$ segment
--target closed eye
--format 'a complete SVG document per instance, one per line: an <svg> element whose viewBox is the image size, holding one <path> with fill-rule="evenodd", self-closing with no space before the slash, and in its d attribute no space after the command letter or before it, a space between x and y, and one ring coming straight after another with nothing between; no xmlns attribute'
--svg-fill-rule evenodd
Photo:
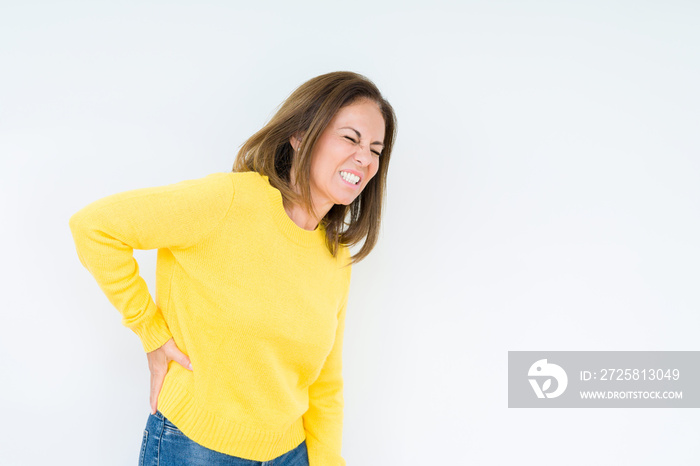
<svg viewBox="0 0 700 466"><path fill-rule="evenodd" d="M349 136L345 136L343 137L351 141L356 144L357 144L357 141L351 137ZM380 155L381 157L381 153L376 151L372 151L373 154L379 157Z"/></svg>

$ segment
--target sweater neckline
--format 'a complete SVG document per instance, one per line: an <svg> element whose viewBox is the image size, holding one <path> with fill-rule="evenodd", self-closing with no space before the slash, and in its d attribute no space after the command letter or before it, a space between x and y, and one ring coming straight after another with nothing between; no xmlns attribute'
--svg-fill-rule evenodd
<svg viewBox="0 0 700 466"><path fill-rule="evenodd" d="M268 176L264 175L260 175L266 182L268 189L268 197L272 215L279 229L291 240L300 245L309 247L320 244L325 244L325 230L322 224L317 225L316 230L307 230L300 227L288 216L284 207L282 194L279 190L270 184Z"/></svg>

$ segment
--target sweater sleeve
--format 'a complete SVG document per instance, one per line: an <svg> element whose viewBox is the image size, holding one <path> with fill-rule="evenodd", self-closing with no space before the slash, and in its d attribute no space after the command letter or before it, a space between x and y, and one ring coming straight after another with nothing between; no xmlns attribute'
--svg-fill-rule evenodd
<svg viewBox="0 0 700 466"><path fill-rule="evenodd" d="M232 180L228 173L214 173L202 178L183 181L165 186L137 189L107 196L88 205L71 216L69 223L80 262L91 273L106 296L122 315L122 324L135 332L140 339L146 353L157 349L172 337L162 312L154 302L143 279L139 274L139 267L133 256L133 249L183 248L197 243L216 227L225 216L233 200L234 189Z"/></svg>
<svg viewBox="0 0 700 466"><path fill-rule="evenodd" d="M346 312L348 297L346 293L338 314L338 324L334 344L317 379L309 388L309 408L303 418L309 462L309 466L345 466L346 462L341 455L344 400L343 393L342 354Z"/></svg>

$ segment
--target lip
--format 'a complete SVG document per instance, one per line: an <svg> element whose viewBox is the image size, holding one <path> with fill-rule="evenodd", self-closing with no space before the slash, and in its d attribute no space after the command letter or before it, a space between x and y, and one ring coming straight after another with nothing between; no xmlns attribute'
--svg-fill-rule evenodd
<svg viewBox="0 0 700 466"><path fill-rule="evenodd" d="M360 187L362 185L363 177L362 173L359 172L355 170L349 169L341 169L338 173L341 180L346 184L351 187L356 188ZM346 181L340 174L341 172L345 172L350 173L359 177L359 180L357 184L353 184Z"/></svg>

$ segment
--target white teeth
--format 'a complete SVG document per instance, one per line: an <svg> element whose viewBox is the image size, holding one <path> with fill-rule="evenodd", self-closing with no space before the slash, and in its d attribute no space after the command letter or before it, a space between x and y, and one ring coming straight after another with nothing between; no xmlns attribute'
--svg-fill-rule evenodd
<svg viewBox="0 0 700 466"><path fill-rule="evenodd" d="M341 171L340 174L343 179L351 183L356 184L358 183L360 179L359 176L343 171Z"/></svg>

